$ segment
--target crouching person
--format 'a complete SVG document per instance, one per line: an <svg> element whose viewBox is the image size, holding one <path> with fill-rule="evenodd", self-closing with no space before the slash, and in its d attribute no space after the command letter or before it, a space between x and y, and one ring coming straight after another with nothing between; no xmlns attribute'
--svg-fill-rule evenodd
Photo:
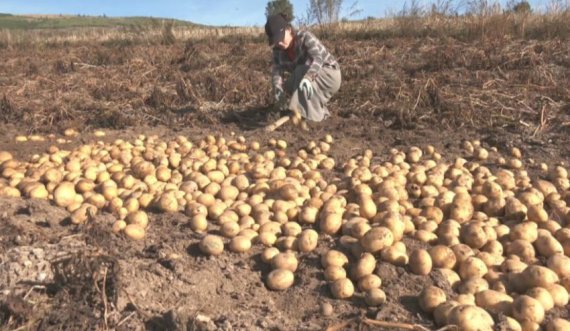
<svg viewBox="0 0 570 331"><path fill-rule="evenodd" d="M341 74L339 65L336 59L312 33L307 31L295 30L284 15L272 15L267 18L265 29L270 45L273 49L272 58L272 83L275 100L280 110L293 112L308 120L319 122L331 116L326 104L339 89L341 85ZM290 73L288 79L284 81L283 76L286 71Z"/></svg>

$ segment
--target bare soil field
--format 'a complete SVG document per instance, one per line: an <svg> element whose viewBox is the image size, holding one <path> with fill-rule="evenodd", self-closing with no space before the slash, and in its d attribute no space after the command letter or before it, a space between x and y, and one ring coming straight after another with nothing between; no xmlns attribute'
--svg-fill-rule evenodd
<svg viewBox="0 0 570 331"><path fill-rule="evenodd" d="M271 138L286 140L288 156L329 134L335 139L329 154L337 165L324 175L333 178L343 175L342 164L370 149L375 163L389 161L393 147L402 150L433 145L449 163L459 156L474 161L461 145L465 141L477 140L494 155L508 155L513 147L519 147L529 174L538 176L540 161L552 166L570 161L570 43L562 40L503 40L464 42L453 39L344 39L326 38L324 42L341 63L343 86L330 105L333 116L322 123L309 123L309 132L288 124L269 134L262 129L277 117L270 110L269 65L270 51L263 39L243 37L146 45L120 42L9 47L0 48L0 151L7 151L17 160L28 161L53 145L64 151L94 142L133 141L142 134L167 141L183 136L196 144L210 135L227 137L242 136L248 141L259 141L265 151ZM255 245L245 254L226 252L216 257L205 256L198 247L203 235L191 230L189 217L182 212L164 213L151 209L148 213L151 224L143 240L136 241L110 231L117 216L107 212L97 213L86 224L71 224L68 211L45 200L0 196L0 330L384 330L380 322L404 323L400 329L438 329L431 315L420 309L417 297L426 285L434 285L444 290L449 299L458 296L442 274L434 270L427 275L414 275L408 267L379 262L374 272L381 278L387 301L378 307L368 307L361 292L346 300L334 299L322 271L321 254L339 245L339 235L320 235L316 250L299 255L299 265L293 286L284 291L269 291L265 281L272 267L261 261L262 245ZM544 321L570 317L569 305L549 310ZM431 245L408 235L403 240L409 252ZM492 313L497 329L507 330L504 315ZM18 136L40 135L46 139L15 142ZM64 130L72 127L80 133L74 137L63 137ZM95 130L105 130L105 137L95 137ZM491 157L486 165L496 170Z"/></svg>

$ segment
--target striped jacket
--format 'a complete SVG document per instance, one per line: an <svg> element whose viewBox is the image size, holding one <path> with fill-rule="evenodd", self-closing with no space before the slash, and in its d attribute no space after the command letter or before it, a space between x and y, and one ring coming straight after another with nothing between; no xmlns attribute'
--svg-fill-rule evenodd
<svg viewBox="0 0 570 331"><path fill-rule="evenodd" d="M274 88L282 88L283 80L282 76L284 71L293 72L296 66L301 65L308 65L309 67L305 77L313 81L316 77L323 66L327 66L339 69L339 64L332 54L331 55L321 42L315 35L307 31L297 31L295 38L295 58L292 62L288 56L286 51L278 48L273 48L272 82Z"/></svg>

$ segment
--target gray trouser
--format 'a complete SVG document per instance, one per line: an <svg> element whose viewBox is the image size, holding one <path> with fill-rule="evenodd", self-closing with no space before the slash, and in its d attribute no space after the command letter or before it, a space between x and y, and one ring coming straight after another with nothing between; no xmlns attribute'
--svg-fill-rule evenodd
<svg viewBox="0 0 570 331"><path fill-rule="evenodd" d="M305 65L301 65L296 67L291 75L284 84L285 91L291 96L289 104L289 110L296 111L305 119L318 122L328 118L330 114L326 104L334 94L339 90L341 83L341 73L339 69L328 67L322 67L315 79L312 83L313 87L313 94L310 99L307 99L305 93L300 92L298 88L300 83L309 67Z"/></svg>

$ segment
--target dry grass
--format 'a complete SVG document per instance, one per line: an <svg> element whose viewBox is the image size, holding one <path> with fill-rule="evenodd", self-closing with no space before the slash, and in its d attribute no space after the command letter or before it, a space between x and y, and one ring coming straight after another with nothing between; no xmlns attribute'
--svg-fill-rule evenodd
<svg viewBox="0 0 570 331"><path fill-rule="evenodd" d="M151 43L162 42L173 38L177 40L200 39L220 38L230 36L247 36L260 35L263 29L252 27L233 27L211 28L189 27L178 27L165 25L161 27L132 27L128 28L122 27L109 28L97 27L66 29L55 30L53 29L19 30L0 29L0 46L6 47L12 45L19 46L42 45L57 45L75 43L100 42L141 43Z"/></svg>
<svg viewBox="0 0 570 331"><path fill-rule="evenodd" d="M482 9L476 14L458 16L454 15L442 15L436 12L409 15L404 12L389 18L342 22L324 26L312 26L311 29L316 30L323 39L348 38L363 40L372 38L425 37L449 37L464 41L515 38L546 40L556 38L567 39L570 35L570 8L553 8L544 13L539 14L504 12L493 7L492 9ZM263 29L259 27L211 27L177 26L170 24L123 27L91 27L68 29L44 29L16 30L0 29L0 47L17 46L57 45L75 43L98 42L110 42L127 44L138 43L171 43L176 40L192 40L228 38L264 38Z"/></svg>

